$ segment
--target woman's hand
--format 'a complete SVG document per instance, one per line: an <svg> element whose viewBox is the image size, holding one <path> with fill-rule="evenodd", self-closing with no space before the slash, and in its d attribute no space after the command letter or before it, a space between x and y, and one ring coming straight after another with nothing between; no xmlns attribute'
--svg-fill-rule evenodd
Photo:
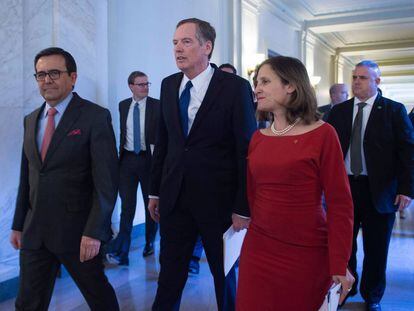
<svg viewBox="0 0 414 311"><path fill-rule="evenodd" d="M346 270L346 274L345 276L341 275L336 275L332 276L332 278L335 283L336 284L341 283L342 289L340 296L339 303L340 306L344 300L348 294L348 293L352 288L353 285L355 281L355 279L348 269Z"/></svg>

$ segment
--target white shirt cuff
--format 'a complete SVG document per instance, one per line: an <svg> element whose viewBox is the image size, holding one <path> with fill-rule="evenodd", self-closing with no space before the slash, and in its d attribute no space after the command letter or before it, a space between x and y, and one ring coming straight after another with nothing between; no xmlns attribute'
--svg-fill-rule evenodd
<svg viewBox="0 0 414 311"><path fill-rule="evenodd" d="M250 217L237 214L238 213L232 213L240 217L241 218L246 219L250 219Z"/></svg>

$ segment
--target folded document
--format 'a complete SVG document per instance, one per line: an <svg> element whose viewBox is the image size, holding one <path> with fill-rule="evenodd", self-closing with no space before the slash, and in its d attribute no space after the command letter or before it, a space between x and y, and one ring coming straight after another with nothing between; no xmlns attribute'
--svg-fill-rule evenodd
<svg viewBox="0 0 414 311"><path fill-rule="evenodd" d="M340 295L341 286L341 282L337 284L333 284L329 290L325 297L325 299L319 311L336 311L338 307Z"/></svg>
<svg viewBox="0 0 414 311"><path fill-rule="evenodd" d="M244 238L247 231L246 229L236 232L233 228L233 226L229 226L231 227L223 234L223 244L224 262L224 266L225 274L226 276L240 255L241 247L243 243Z"/></svg>

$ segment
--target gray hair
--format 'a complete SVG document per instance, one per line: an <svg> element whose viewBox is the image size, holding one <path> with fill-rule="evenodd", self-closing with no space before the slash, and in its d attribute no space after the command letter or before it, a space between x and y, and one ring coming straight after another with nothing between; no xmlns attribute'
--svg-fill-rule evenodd
<svg viewBox="0 0 414 311"><path fill-rule="evenodd" d="M355 65L357 66L355 67L362 67L362 66L370 68L375 72L376 72L378 78L379 77L381 76L381 72L377 63L371 60L364 60Z"/></svg>
<svg viewBox="0 0 414 311"><path fill-rule="evenodd" d="M190 18L179 21L176 27L176 29L182 25L188 23L192 23L196 25L196 37L200 44L201 46L205 41L210 41L212 45L212 49L209 55L208 54L208 59L210 59L212 55L214 49L215 43L216 33L214 27L209 23L203 20L202 20L195 18Z"/></svg>

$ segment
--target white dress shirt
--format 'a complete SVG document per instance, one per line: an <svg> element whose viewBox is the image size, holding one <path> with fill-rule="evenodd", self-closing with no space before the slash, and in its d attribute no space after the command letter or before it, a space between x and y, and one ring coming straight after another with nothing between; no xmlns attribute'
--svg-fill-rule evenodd
<svg viewBox="0 0 414 311"><path fill-rule="evenodd" d="M140 123L141 151L146 151L145 138L145 119L146 103L147 97L146 97L137 102L132 98L128 113L126 124L126 139L125 143L124 148L129 151L134 152L134 134L133 113L135 104L138 103L139 110L140 114Z"/></svg>
<svg viewBox="0 0 414 311"><path fill-rule="evenodd" d="M360 100L356 97L354 98L353 115L353 120L352 127L354 122L356 115L358 111L358 103L363 102L367 104L363 109L362 130L361 137L362 137L361 141L362 163L362 170L361 175L368 175L365 158L364 149L364 144L363 144L365 133L367 123L374 103L377 96L377 92L374 96L365 101ZM347 152L345 159L345 164L346 170L348 175L353 175L351 171L350 164L350 145Z"/></svg>
<svg viewBox="0 0 414 311"><path fill-rule="evenodd" d="M188 109L188 132L190 132L193 123L197 113L201 105L206 93L212 77L214 73L214 70L209 64L206 69L194 78L191 81L193 86L190 90L190 101ZM185 74L180 84L179 93L180 97L185 88L186 83L190 80Z"/></svg>

